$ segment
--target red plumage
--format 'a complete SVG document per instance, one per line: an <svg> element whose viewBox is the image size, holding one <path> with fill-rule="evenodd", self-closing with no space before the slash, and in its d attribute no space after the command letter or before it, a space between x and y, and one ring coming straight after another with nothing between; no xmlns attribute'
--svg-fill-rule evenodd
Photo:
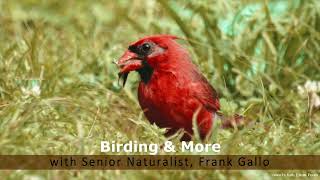
<svg viewBox="0 0 320 180"><path fill-rule="evenodd" d="M181 128L188 132L184 135L183 140L188 140L193 133L192 126L192 119L196 116L199 132L202 139L211 131L216 112L220 110L219 99L215 90L192 62L189 52L175 41L176 37L169 35L159 35L146 37L135 42L130 45L127 52L122 56L118 62L120 69L119 75L124 78L124 84L129 71L138 71L141 77L138 90L138 97L140 105L147 119L152 123L156 123L159 127L168 128L167 134L171 135Z"/></svg>

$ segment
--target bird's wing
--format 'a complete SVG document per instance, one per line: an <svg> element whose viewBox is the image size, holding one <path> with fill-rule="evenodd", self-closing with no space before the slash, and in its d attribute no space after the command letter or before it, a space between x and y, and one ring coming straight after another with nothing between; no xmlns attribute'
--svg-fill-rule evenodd
<svg viewBox="0 0 320 180"><path fill-rule="evenodd" d="M216 111L220 110L220 106L219 99L218 95L214 88L210 85L206 78L201 74L197 72L195 72L193 76L194 77L191 83L189 83L189 87L190 85L192 90L191 95L195 98L206 108L211 111Z"/></svg>

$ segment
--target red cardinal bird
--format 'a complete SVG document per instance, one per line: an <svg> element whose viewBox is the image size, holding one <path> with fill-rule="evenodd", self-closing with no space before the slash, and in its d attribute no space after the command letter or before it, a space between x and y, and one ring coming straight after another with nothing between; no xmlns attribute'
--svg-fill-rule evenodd
<svg viewBox="0 0 320 180"><path fill-rule="evenodd" d="M217 112L220 108L219 99L215 90L192 62L191 57L187 50L176 42L177 37L170 35L156 35L143 38L131 44L117 63L120 69L119 77L123 79L124 86L129 72L133 71L137 71L141 78L138 90L138 97L139 103L147 119L152 123L156 123L159 127L168 129L167 135L171 135L181 128L187 131L181 140L190 140L193 130L192 122L193 118L197 118L197 123L200 136L203 140L210 131L213 125L213 121L218 117Z"/></svg>

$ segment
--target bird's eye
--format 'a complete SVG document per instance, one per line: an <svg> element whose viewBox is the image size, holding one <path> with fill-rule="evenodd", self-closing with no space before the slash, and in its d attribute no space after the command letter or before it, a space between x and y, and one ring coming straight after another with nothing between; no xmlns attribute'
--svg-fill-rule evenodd
<svg viewBox="0 0 320 180"><path fill-rule="evenodd" d="M143 45L142 43L141 51L142 49L143 53L148 54L151 48L151 45L148 43L144 43Z"/></svg>

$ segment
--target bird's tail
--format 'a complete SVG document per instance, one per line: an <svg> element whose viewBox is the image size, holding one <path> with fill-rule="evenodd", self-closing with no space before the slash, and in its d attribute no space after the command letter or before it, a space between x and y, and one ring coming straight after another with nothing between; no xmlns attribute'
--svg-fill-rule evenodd
<svg viewBox="0 0 320 180"><path fill-rule="evenodd" d="M245 124L246 118L244 116L237 114L236 114L232 116L228 116L224 115L221 113L217 113L222 122L221 127L224 128L235 128L243 126Z"/></svg>

